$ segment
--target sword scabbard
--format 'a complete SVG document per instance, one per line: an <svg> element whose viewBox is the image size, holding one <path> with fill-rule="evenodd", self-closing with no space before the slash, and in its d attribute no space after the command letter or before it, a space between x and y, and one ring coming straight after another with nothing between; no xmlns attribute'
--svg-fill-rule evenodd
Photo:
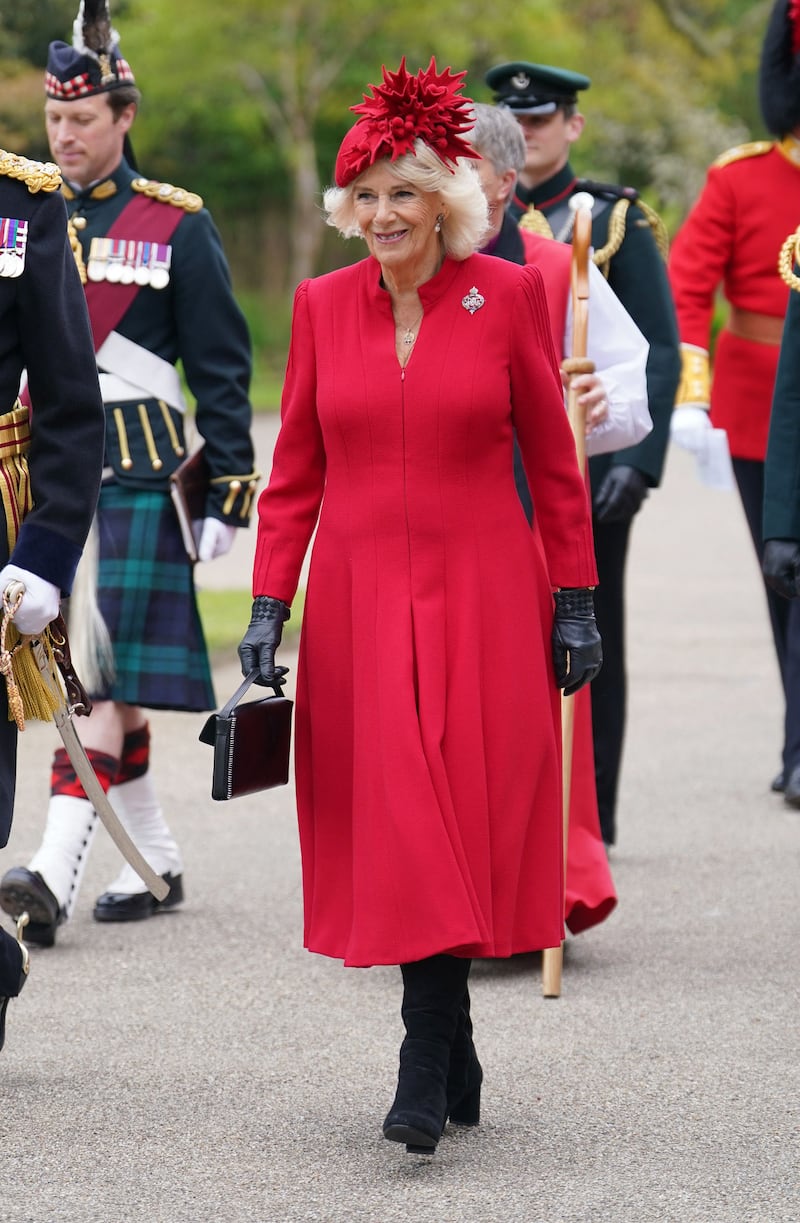
<svg viewBox="0 0 800 1223"><path fill-rule="evenodd" d="M62 677L70 710L73 715L87 716L91 713L92 703L84 687L73 666L66 625L63 616L60 612L49 626L50 639L54 658Z"/></svg>

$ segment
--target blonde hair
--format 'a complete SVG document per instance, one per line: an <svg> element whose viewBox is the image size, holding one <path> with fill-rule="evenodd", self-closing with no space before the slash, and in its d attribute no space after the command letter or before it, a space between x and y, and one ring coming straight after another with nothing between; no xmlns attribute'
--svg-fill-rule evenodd
<svg viewBox="0 0 800 1223"><path fill-rule="evenodd" d="M414 153L405 154L394 161L385 160L386 168L398 179L409 183L423 191L439 194L447 211L442 225L441 236L446 254L456 260L464 260L478 249L488 227L487 203L473 160L465 158L458 159L453 171L449 170L428 145L417 139ZM323 201L326 223L337 229L343 237L364 237L355 219L354 194L361 175L343 188L331 187L324 192Z"/></svg>

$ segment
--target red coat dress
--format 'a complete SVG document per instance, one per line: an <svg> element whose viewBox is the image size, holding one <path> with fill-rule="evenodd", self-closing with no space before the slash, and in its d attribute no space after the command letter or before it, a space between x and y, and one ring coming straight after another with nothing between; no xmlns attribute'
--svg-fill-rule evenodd
<svg viewBox="0 0 800 1223"><path fill-rule="evenodd" d="M778 274L778 258L785 238L796 229L800 205L800 143L789 136L779 143L759 142L726 153L710 169L702 192L672 243L669 258L669 276L676 306L681 342L709 350L712 316L719 287L733 307L780 320L785 316L789 290ZM732 456L761 462L765 458L770 411L780 344L766 343L735 334L724 326L715 345L710 415L715 426L726 429Z"/></svg>
<svg viewBox="0 0 800 1223"><path fill-rule="evenodd" d="M558 944L563 934L559 699L551 659L552 586L591 586L596 580L588 498L576 466L539 271L477 254L462 262L449 261L419 291L426 315L405 371L397 361L391 301L372 258L298 286L279 434L269 484L260 497L253 591L292 602L310 535L317 526L307 585L297 684L296 773L305 912L305 946L357 966L410 961L446 951L467 956L501 956ZM512 473L512 428L517 429L544 547L538 546L520 508Z"/></svg>

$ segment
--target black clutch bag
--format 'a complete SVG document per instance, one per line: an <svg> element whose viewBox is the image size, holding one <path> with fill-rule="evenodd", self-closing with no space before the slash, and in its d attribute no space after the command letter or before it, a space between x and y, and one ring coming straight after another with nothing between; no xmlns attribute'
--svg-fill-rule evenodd
<svg viewBox="0 0 800 1223"><path fill-rule="evenodd" d="M213 799L224 800L286 784L289 777L289 761L293 702L282 695L280 684L274 685L274 695L240 705L238 703L259 673L255 670L250 673L227 703L208 718L199 737L200 741L213 746L214 754L211 795Z"/></svg>

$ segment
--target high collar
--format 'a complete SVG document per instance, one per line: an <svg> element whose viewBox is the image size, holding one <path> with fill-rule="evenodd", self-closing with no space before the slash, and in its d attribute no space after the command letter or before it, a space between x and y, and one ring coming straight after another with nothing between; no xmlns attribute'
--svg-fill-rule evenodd
<svg viewBox="0 0 800 1223"><path fill-rule="evenodd" d="M577 180L571 165L568 161L557 173L547 180L532 188L526 188L518 183L515 193L517 199L527 207L532 205L541 210L554 206L570 195L573 187Z"/></svg>
<svg viewBox="0 0 800 1223"><path fill-rule="evenodd" d="M795 136L788 134L777 143L777 148L782 155L795 166L800 166L800 140Z"/></svg>
<svg viewBox="0 0 800 1223"><path fill-rule="evenodd" d="M417 290L424 309L428 309L437 303L446 293L456 279L462 264L446 256L436 275L418 286ZM381 281L382 270L379 261L370 255L365 262L372 294L377 306L385 312L391 313L392 303L390 294Z"/></svg>
<svg viewBox="0 0 800 1223"><path fill-rule="evenodd" d="M79 207L89 201L101 201L111 197L128 187L137 175L123 158L110 176L83 189L79 189L65 180L62 189L65 198L71 201L76 201Z"/></svg>

